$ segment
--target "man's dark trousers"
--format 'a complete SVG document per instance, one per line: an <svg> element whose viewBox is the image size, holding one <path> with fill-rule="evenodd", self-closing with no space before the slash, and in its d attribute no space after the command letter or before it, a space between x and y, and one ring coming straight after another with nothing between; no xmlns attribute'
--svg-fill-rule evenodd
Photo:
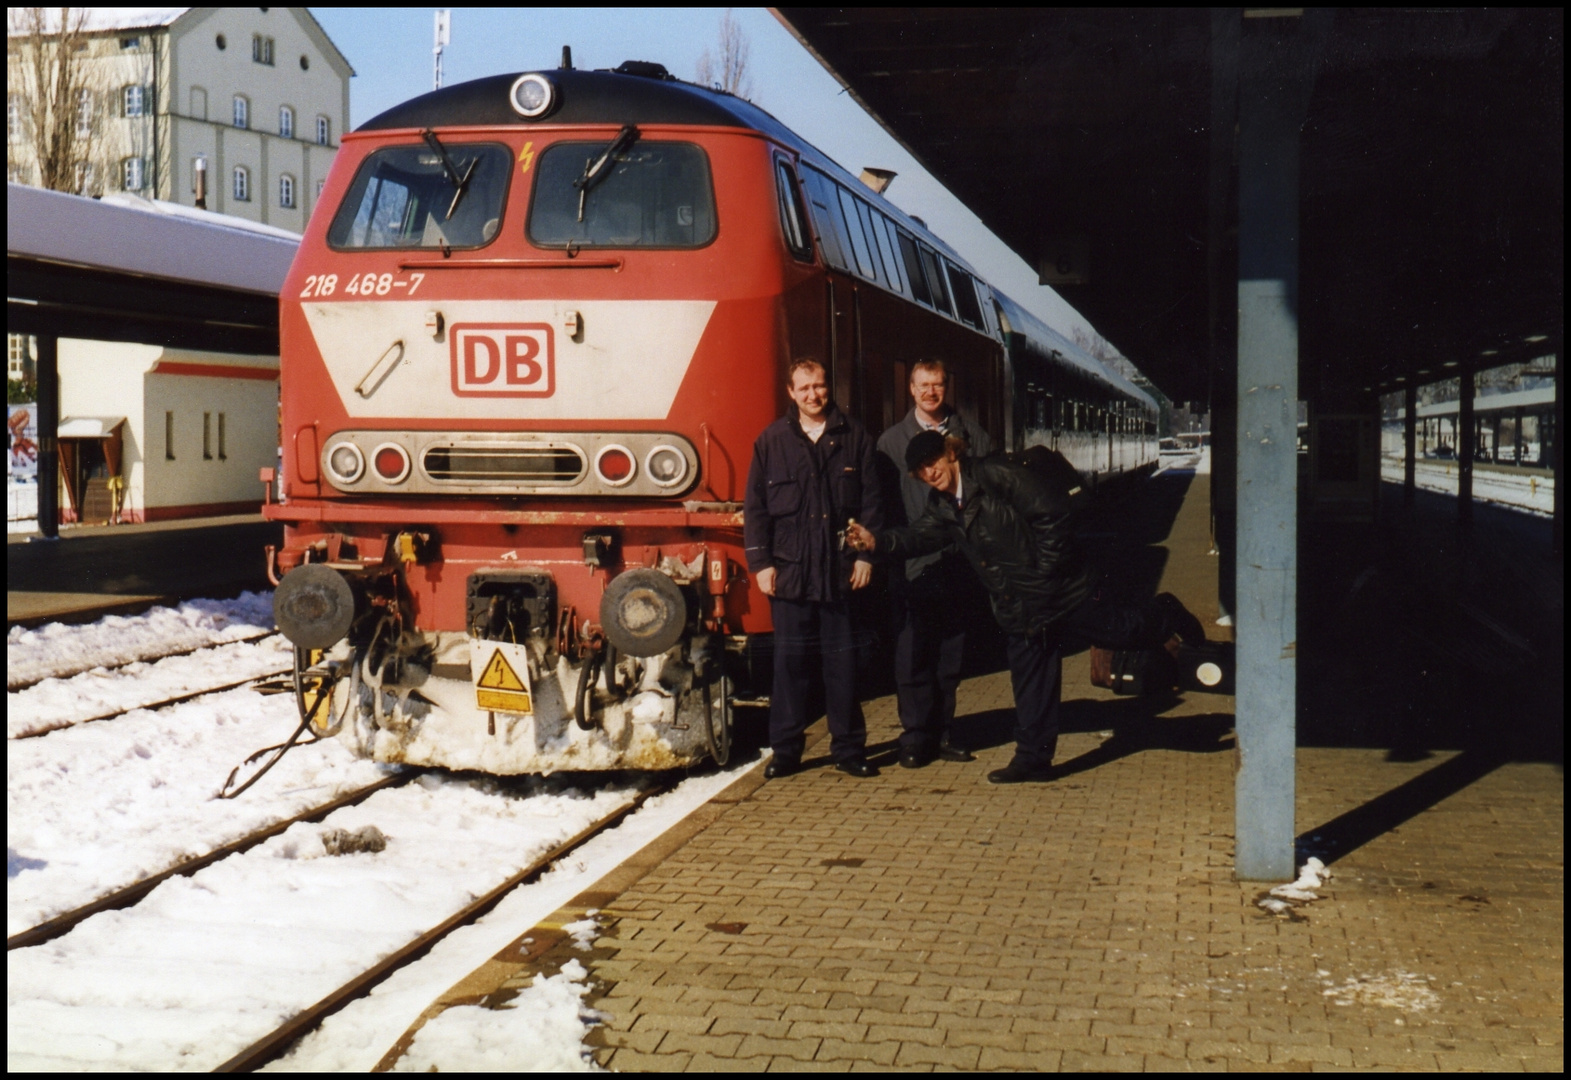
<svg viewBox="0 0 1571 1080"><path fill-rule="evenodd" d="M858 759L865 755L866 722L856 698L856 667L857 643L848 601L816 602L770 598L774 629L774 669L769 728L770 743L779 760L789 763L800 761L805 743L805 732L814 717L810 713L810 688L821 675L831 740L831 757L836 763Z"/></svg>
<svg viewBox="0 0 1571 1080"><path fill-rule="evenodd" d="M1062 650L1052 634L1038 632L1029 635L1009 634L1007 641L1007 654L1017 715L1015 761L1029 768L1045 768L1051 764L1056 748L1060 722Z"/></svg>
<svg viewBox="0 0 1571 1080"><path fill-rule="evenodd" d="M963 581L957 574L969 576L971 571L956 557L945 557L915 580L897 584L896 605L902 621L895 641L895 664L902 751L919 755L935 754L945 736L951 733L964 655L966 625L973 609L965 602Z"/></svg>

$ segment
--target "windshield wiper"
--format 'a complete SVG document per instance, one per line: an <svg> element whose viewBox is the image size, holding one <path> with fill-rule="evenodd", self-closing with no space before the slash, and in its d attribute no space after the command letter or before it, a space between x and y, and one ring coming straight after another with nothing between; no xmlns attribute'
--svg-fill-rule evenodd
<svg viewBox="0 0 1571 1080"><path fill-rule="evenodd" d="M432 130L428 129L421 133L424 141L439 157L448 180L455 186L455 193L443 220L450 220L458 205L465 194L479 159L478 155L470 162L467 169L461 174L445 148Z"/></svg>
<svg viewBox="0 0 1571 1080"><path fill-rule="evenodd" d="M587 162L583 175L572 183L580 192L577 221L583 223L587 196L590 190L611 173L609 166L613 163L615 156L626 151L639 137L638 129L632 123L623 126L617 135L598 158L591 162Z"/></svg>

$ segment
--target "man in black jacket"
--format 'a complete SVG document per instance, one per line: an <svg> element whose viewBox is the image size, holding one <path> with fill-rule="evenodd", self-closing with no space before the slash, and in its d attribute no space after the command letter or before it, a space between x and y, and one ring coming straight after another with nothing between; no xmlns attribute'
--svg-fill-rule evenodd
<svg viewBox="0 0 1571 1080"><path fill-rule="evenodd" d="M898 626L894 652L898 710L902 727L900 765L919 769L937 758L959 762L974 761L974 756L950 739L968 626L980 605L980 592L975 577L958 551L951 549L910 558L891 569L890 590ZM900 421L883 432L878 440L879 464L884 475L886 507L900 514L891 524L905 525L917 521L926 509L930 488L905 468L905 452L911 440L925 430L963 439L967 456L982 458L992 452L991 438L978 424L963 416L948 403L949 375L943 360L929 359L913 363L908 385L914 408Z"/></svg>
<svg viewBox="0 0 1571 1080"><path fill-rule="evenodd" d="M745 494L744 537L749 568L770 600L774 631L774 671L770 718L770 740L774 755L765 772L770 779L796 771L804 748L810 685L815 676L821 677L831 737L831 756L838 770L859 778L878 774L865 758L866 726L855 693L857 643L848 595L870 583L871 561L857 558L840 539L849 522L860 520L877 529L883 524L870 435L857 421L844 415L830 402L824 367L814 359L793 362L788 375L788 390L795 407L763 431L756 441Z"/></svg>
<svg viewBox="0 0 1571 1080"><path fill-rule="evenodd" d="M1170 604L1124 605L1094 599L1095 583L1070 530L1068 497L1027 468L1001 457L983 459L961 458L959 442L930 431L912 438L905 457L908 470L932 488L924 515L910 526L883 531L851 526L846 537L855 550L907 557L956 545L971 563L989 593L994 616L1008 636L1008 658L1017 711L1015 756L1007 767L990 772L989 781L1000 784L1050 780L1058 732L1063 646L1073 638L1122 647L1161 644L1174 632L1203 640L1203 630L1191 614Z"/></svg>

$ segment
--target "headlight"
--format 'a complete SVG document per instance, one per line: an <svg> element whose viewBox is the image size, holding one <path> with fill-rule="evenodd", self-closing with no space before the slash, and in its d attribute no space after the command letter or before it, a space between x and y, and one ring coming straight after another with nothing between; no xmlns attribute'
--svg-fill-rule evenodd
<svg viewBox="0 0 1571 1080"><path fill-rule="evenodd" d="M551 109L556 96L553 84L542 75L532 73L520 76L513 84L510 91L510 104L515 111L525 118L534 119L542 116Z"/></svg>
<svg viewBox="0 0 1571 1080"><path fill-rule="evenodd" d="M677 448L667 445L660 445L650 451L645 460L645 470L651 480L660 487L673 487L679 484L685 479L688 470L687 459Z"/></svg>
<svg viewBox="0 0 1571 1080"><path fill-rule="evenodd" d="M364 457L358 447L350 443L340 443L329 451L327 458L328 471L335 480L348 484L356 482L363 475L365 467Z"/></svg>

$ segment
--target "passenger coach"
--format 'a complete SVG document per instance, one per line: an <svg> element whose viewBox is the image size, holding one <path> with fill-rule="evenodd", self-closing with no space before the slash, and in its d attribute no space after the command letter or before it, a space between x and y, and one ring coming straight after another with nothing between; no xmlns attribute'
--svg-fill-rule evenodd
<svg viewBox="0 0 1571 1080"><path fill-rule="evenodd" d="M1058 444L1093 482L1155 461L1155 404L993 290L937 238L752 104L672 79L657 65L630 62L613 71L560 70L482 79L430 93L386 112L344 139L281 301L283 466L278 499L265 513L286 525L284 547L269 554L279 625L295 644L299 706L318 734L338 733L374 759L507 773L679 766L728 755L731 718L749 638L770 633L769 608L744 571L740 501L754 437L785 408L784 370L794 356L823 360L838 403L876 432L904 415L908 365L930 355L948 361L961 405L1006 445Z"/></svg>

